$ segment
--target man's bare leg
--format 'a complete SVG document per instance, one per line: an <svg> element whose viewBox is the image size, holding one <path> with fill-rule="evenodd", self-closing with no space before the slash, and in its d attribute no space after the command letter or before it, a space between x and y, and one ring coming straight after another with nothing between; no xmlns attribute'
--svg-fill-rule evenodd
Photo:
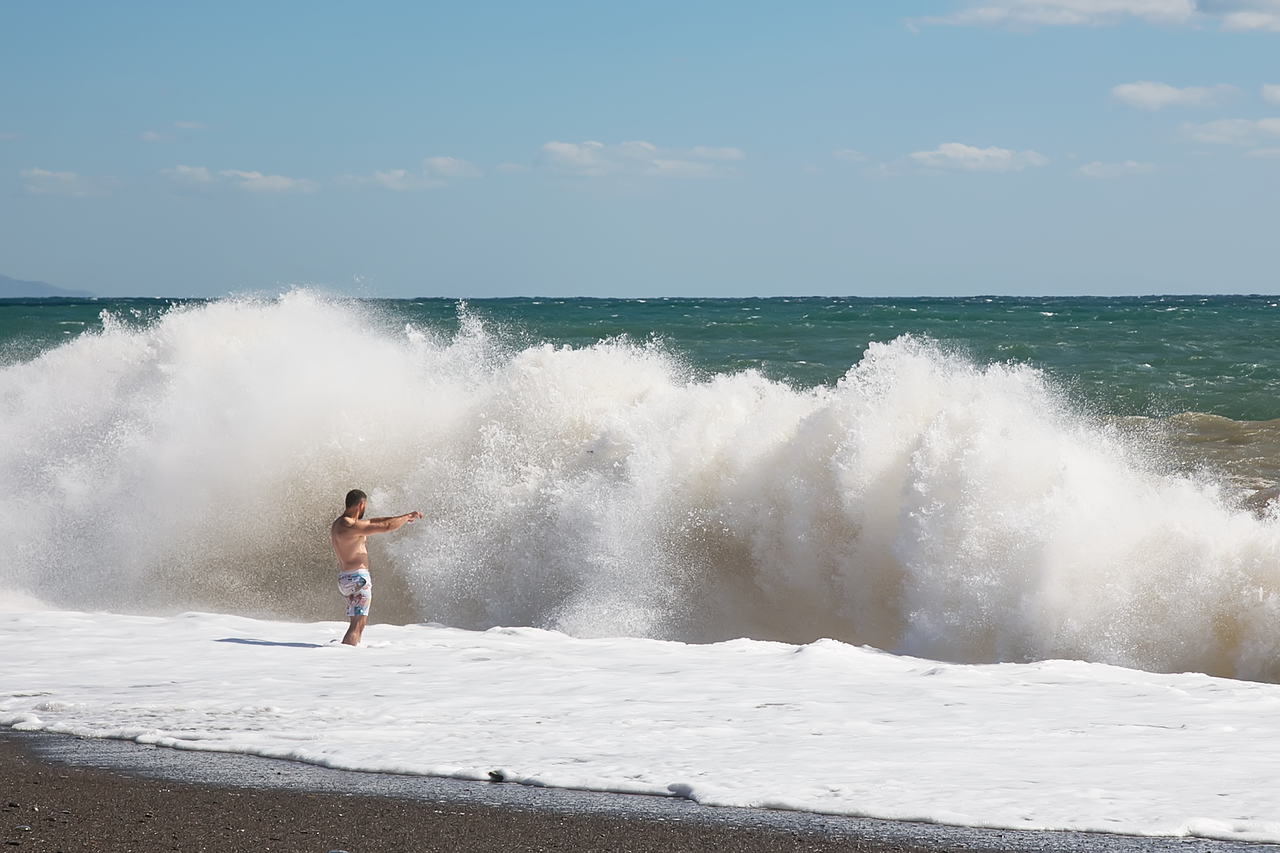
<svg viewBox="0 0 1280 853"><path fill-rule="evenodd" d="M367 620L367 616L352 616L349 627L342 641L343 644L355 646L359 644Z"/></svg>

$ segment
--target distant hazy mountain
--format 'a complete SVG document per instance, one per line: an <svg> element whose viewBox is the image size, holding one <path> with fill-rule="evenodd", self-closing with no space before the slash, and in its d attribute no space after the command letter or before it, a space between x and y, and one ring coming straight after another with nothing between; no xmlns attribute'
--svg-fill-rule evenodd
<svg viewBox="0 0 1280 853"><path fill-rule="evenodd" d="M91 297L95 294L83 291L66 290L52 286L44 282L17 280L0 274L0 298L49 297Z"/></svg>

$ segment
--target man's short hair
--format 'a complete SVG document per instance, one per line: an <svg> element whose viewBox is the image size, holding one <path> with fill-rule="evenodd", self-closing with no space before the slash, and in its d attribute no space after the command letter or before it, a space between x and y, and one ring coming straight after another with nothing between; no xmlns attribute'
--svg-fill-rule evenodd
<svg viewBox="0 0 1280 853"><path fill-rule="evenodd" d="M353 489L347 493L345 500L345 505L347 509L353 508L363 501L367 501L368 497L364 492L358 489Z"/></svg>

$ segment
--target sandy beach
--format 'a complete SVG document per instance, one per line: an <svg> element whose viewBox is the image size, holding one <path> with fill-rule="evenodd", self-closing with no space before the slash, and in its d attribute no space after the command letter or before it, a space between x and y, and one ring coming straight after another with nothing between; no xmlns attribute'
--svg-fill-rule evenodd
<svg viewBox="0 0 1280 853"><path fill-rule="evenodd" d="M74 748L74 740L9 734L0 739L0 808L4 813L3 839L8 847L69 853L80 851L278 851L282 853L408 851L489 851L495 849L601 851L731 850L740 851L911 850L877 841L826 837L814 833L655 818L630 820L619 816L441 799L422 799L275 787L251 788L144 777L100 768L61 764L41 756L38 750L59 739ZM225 756L187 756L214 765Z"/></svg>
<svg viewBox="0 0 1280 853"><path fill-rule="evenodd" d="M1019 832L823 816L809 813L702 807L683 799L605 794L383 774L355 773L247 756L203 753L143 746L127 742L5 731L0 737L0 838L6 846L54 853L178 851L277 851L281 853L411 851L563 850L568 851L846 851L1003 850L1225 853L1258 849L1255 845L1184 838L1150 838L1082 833Z"/></svg>

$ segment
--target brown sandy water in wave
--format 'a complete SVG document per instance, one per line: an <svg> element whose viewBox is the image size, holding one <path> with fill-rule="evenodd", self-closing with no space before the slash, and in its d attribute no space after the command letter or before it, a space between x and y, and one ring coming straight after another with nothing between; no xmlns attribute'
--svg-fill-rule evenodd
<svg viewBox="0 0 1280 853"><path fill-rule="evenodd" d="M1131 418L1117 420L1123 427L1156 442L1177 474L1207 477L1223 483L1231 497L1259 515L1265 515L1280 506L1276 501L1280 496L1280 420L1256 421L1238 421L1211 414L1187 412L1163 419Z"/></svg>

